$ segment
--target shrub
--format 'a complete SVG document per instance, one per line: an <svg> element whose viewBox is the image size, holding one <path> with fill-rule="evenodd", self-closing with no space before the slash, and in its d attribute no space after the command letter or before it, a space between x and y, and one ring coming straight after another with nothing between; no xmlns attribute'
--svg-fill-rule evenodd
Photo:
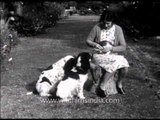
<svg viewBox="0 0 160 120"><path fill-rule="evenodd" d="M23 34L27 36L30 35L34 35L41 32L45 31L45 29L49 27L54 26L59 19L59 17L64 9L59 3L53 2L41 2L31 3L27 2L24 4L23 11L23 16L18 16L18 20L16 26L16 30L17 28L18 33Z"/></svg>
<svg viewBox="0 0 160 120"><path fill-rule="evenodd" d="M1 33L0 41L1 45L0 47L1 51L0 58L1 63L3 59L5 59L6 56L9 55L10 51L11 53L11 48L19 43L19 41L20 41L18 36L17 31L12 28L12 24L9 24L11 20L11 18L9 18L9 19L6 23L3 18L2 20L1 18L1 25L0 29ZM13 20L12 22L14 22Z"/></svg>

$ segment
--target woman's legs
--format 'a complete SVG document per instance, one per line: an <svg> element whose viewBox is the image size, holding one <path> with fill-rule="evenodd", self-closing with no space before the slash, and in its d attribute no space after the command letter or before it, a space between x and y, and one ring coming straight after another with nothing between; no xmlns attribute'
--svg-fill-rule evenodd
<svg viewBox="0 0 160 120"><path fill-rule="evenodd" d="M102 75L99 81L97 82L99 82L96 90L97 95L99 95L101 97L105 97L106 96L105 91L106 88L105 88L108 81L111 77L114 77L112 76L116 73L114 72L110 73L106 71L103 69L102 70Z"/></svg>
<svg viewBox="0 0 160 120"><path fill-rule="evenodd" d="M97 87L96 92L99 96L104 97L106 96L104 90L105 92L105 86L110 78L114 76L115 78L114 74L115 75L116 72L114 72L110 73L106 71L103 69L102 70L102 75L100 79ZM128 68L121 68L120 70L119 68L118 78L116 82L117 89L118 93L123 94L125 94L125 92L123 88L122 82L123 82L128 72Z"/></svg>
<svg viewBox="0 0 160 120"><path fill-rule="evenodd" d="M96 83L95 72L97 68L97 65L92 62L90 64L90 72L94 83Z"/></svg>
<svg viewBox="0 0 160 120"><path fill-rule="evenodd" d="M103 73L103 76L102 80L100 84L100 88L103 90L105 90L105 85L107 84L108 80L114 76L115 72L110 73L106 71Z"/></svg>
<svg viewBox="0 0 160 120"><path fill-rule="evenodd" d="M122 83L126 77L126 76L128 72L128 68L126 67L127 68L123 68L119 69L119 74L117 82L117 89L120 94L125 94L125 91L124 91Z"/></svg>

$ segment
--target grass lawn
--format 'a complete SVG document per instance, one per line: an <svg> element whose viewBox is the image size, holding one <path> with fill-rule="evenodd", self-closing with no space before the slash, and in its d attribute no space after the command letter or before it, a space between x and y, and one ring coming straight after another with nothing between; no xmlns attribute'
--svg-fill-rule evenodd
<svg viewBox="0 0 160 120"><path fill-rule="evenodd" d="M137 64L136 54L138 57L143 54L138 54L137 49L142 49L140 48L135 49L135 44L131 42L130 37L126 38L128 45L126 56L130 64L131 64L127 78L124 82L124 87L126 90L126 95L118 95L109 96L104 99L99 98L95 93L95 89L96 85L93 85L89 90L85 89L84 92L86 99L83 101L74 100L69 103L60 103L41 97L37 95L33 95L27 96L26 93L32 89L33 89L35 81L37 81L40 74L39 69L45 68L47 67L66 55L76 55L80 52L86 51L90 52L92 50L86 45L85 41L90 31L94 24L96 24L97 17L93 17L89 16L89 18L77 16L79 19L75 17L65 20L60 21L54 28L50 28L45 34L38 35L33 37L25 37L21 38L20 44L14 48L8 58L12 57L13 61L8 63L6 59L3 64L6 68L6 70L1 71L1 118L108 118L106 119L113 118L160 118L160 102L157 96L155 95L156 89L150 87L147 82L143 80L144 76L140 76L141 70ZM91 76L89 76L88 84L92 82ZM157 82L155 86L156 88ZM155 51L158 52L159 50Z"/></svg>

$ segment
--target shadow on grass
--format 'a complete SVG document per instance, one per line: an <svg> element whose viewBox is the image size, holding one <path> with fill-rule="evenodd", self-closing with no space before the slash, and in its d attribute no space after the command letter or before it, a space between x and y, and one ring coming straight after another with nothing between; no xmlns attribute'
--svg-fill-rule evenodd
<svg viewBox="0 0 160 120"><path fill-rule="evenodd" d="M89 79L85 82L84 87L84 89L87 91L91 91L92 88L94 84L92 80L90 79Z"/></svg>
<svg viewBox="0 0 160 120"><path fill-rule="evenodd" d="M27 84L25 87L27 90L28 91L34 91L35 87L37 81L33 81L33 82Z"/></svg>

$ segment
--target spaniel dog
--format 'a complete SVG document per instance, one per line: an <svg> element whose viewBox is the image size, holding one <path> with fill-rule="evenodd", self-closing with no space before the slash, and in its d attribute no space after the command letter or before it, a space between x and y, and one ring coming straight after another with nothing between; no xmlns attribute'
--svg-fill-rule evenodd
<svg viewBox="0 0 160 120"><path fill-rule="evenodd" d="M51 96L55 95L63 99L68 98L68 97L70 93L71 95L69 96L73 96L73 93L71 94L71 90L73 92L73 91L75 92L77 91L73 89L79 89L80 94L78 95L80 98L84 98L82 90L83 85L87 79L88 74L87 74L90 64L89 65L90 58L90 54L85 52L82 53L80 53L77 57L71 56L73 55L68 55L62 58L55 63L50 66L41 73L35 87L35 90L31 92L28 92L27 95L31 94L35 93L34 94L38 93L41 96Z"/></svg>
<svg viewBox="0 0 160 120"><path fill-rule="evenodd" d="M70 71L71 70L73 66L75 66L76 63L74 59L75 59L75 57L70 55L67 55L56 62L54 63L46 69L41 72L43 73L41 73L37 82L35 88L32 92L28 92L27 95L34 94L39 94L41 96L52 96L53 89L57 84L60 80L62 80L66 72L66 71Z"/></svg>
<svg viewBox="0 0 160 120"><path fill-rule="evenodd" d="M89 53L83 52L85 53L81 53L77 56L76 65L71 71L68 71L68 73L66 73L62 81L60 81L57 87L56 95L60 98L63 100L61 101L66 101L70 100L75 97L77 97L81 99L84 99L85 98L83 92L83 87L85 82L87 81L88 77L88 72L90 68L91 57Z"/></svg>

